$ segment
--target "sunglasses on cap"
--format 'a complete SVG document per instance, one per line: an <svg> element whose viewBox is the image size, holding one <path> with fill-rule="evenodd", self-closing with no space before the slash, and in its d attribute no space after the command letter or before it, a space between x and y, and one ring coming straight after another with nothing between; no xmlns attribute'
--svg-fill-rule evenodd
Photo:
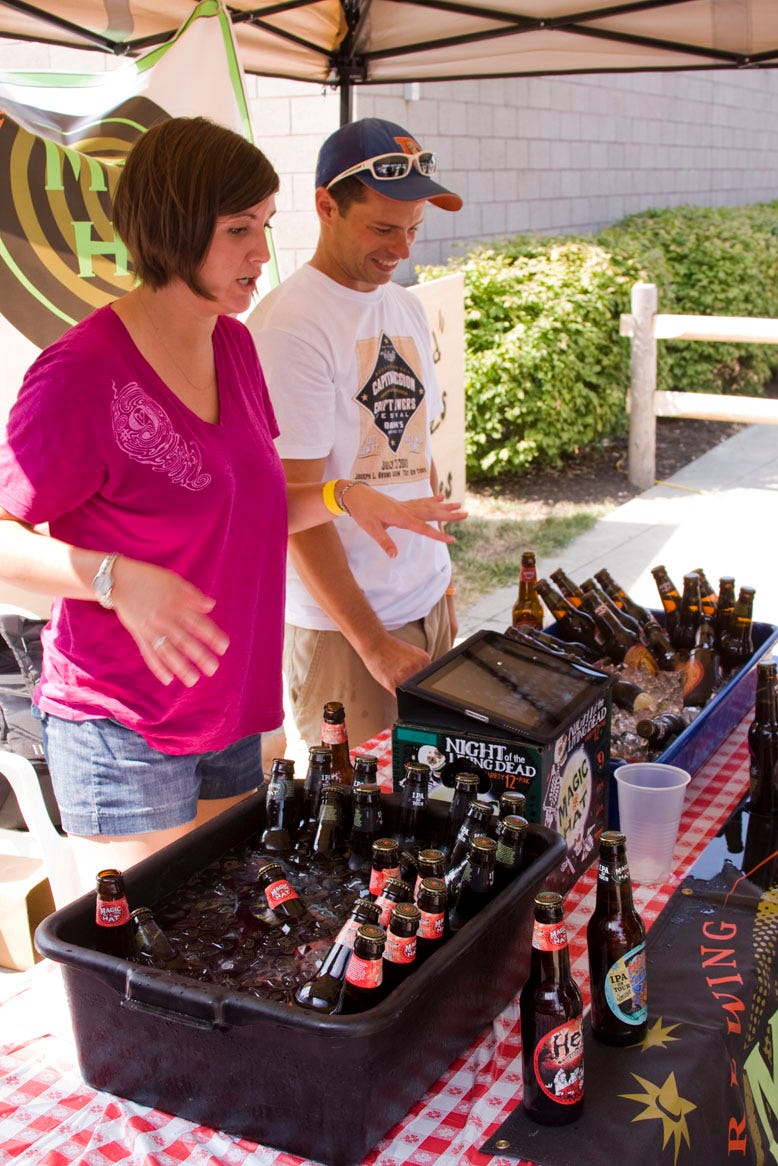
<svg viewBox="0 0 778 1166"><path fill-rule="evenodd" d="M383 154L364 161L343 171L327 183L326 189L345 178L368 170L374 178L384 182L406 178L414 165L422 175L429 177L437 173L437 160L435 154L429 151L421 151L415 154L395 153Z"/></svg>

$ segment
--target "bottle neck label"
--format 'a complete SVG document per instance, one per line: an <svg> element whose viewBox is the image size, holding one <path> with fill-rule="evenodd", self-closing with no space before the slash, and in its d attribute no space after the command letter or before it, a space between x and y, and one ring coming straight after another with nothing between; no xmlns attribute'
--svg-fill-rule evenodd
<svg viewBox="0 0 778 1166"><path fill-rule="evenodd" d="M382 959L365 959L352 952L348 965L346 976L347 982L359 988L368 989L379 987L382 983Z"/></svg>
<svg viewBox="0 0 778 1166"><path fill-rule="evenodd" d="M389 929L386 936L386 942L383 957L394 964L407 965L413 962L416 957L416 936L405 937L396 935Z"/></svg>
<svg viewBox="0 0 778 1166"><path fill-rule="evenodd" d="M614 863L612 866L607 863L600 861L598 868L598 882L605 884L616 884L621 885L630 882L630 873L627 863Z"/></svg>
<svg viewBox="0 0 778 1166"><path fill-rule="evenodd" d="M130 915L127 899L123 898L110 901L98 899L96 905L96 925L104 927L118 927L128 923Z"/></svg>
<svg viewBox="0 0 778 1166"><path fill-rule="evenodd" d="M335 943L353 950L355 938L360 925L360 921L356 919L350 918L345 921L336 938Z"/></svg>
<svg viewBox="0 0 778 1166"><path fill-rule="evenodd" d="M297 893L291 885L286 879L278 879L265 888L265 895L269 908L273 910L290 900L296 899L299 897Z"/></svg>
<svg viewBox="0 0 778 1166"><path fill-rule="evenodd" d="M444 935L445 915L443 912L439 913L431 913L422 911L419 927L418 936L423 939L436 941L442 939Z"/></svg>
<svg viewBox="0 0 778 1166"><path fill-rule="evenodd" d="M646 1020L647 1010L646 952L644 943L640 943L615 961L607 971L604 985L606 1001L610 1010L616 1018L628 1024L638 1026Z"/></svg>
<svg viewBox="0 0 778 1166"><path fill-rule="evenodd" d="M377 899L382 895L386 881L390 878L399 877L400 870L399 865L381 870L371 867L369 886L369 893Z"/></svg>
<svg viewBox="0 0 778 1166"><path fill-rule="evenodd" d="M395 904L395 900L387 899L382 895L375 901L382 911L378 921L381 927L387 928L390 920L392 910Z"/></svg>
<svg viewBox="0 0 778 1166"><path fill-rule="evenodd" d="M343 744L347 742L347 731L345 723L341 723L331 724L324 721L321 733L322 743L330 745Z"/></svg>
<svg viewBox="0 0 778 1166"><path fill-rule="evenodd" d="M568 946L568 941L566 925L564 920L553 923L545 923L534 920L532 946L540 951L547 952L560 951Z"/></svg>
<svg viewBox="0 0 778 1166"><path fill-rule="evenodd" d="M579 1014L543 1035L536 1045L533 1056L533 1066L535 1078L542 1092L553 1101L564 1106L574 1105L582 1100L584 1092L584 1074L582 1018Z"/></svg>

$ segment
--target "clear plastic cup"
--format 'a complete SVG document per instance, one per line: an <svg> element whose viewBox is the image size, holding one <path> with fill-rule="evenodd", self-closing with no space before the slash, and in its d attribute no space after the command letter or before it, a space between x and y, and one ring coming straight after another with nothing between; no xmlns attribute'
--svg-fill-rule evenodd
<svg viewBox="0 0 778 1166"><path fill-rule="evenodd" d="M627 839L627 859L632 880L637 884L654 885L664 883L670 874L686 788L690 780L690 774L679 767L655 762L638 762L621 765L614 773L617 784L620 827Z"/></svg>

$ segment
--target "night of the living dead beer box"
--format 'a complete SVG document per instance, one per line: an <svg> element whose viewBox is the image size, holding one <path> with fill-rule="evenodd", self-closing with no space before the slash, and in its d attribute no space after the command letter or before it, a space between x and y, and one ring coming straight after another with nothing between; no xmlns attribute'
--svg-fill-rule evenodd
<svg viewBox="0 0 778 1166"><path fill-rule="evenodd" d="M525 793L527 818L556 830L566 839L568 853L559 876L559 887L568 888L595 857L600 834L607 824L611 697L612 678L593 669L579 667L564 659L528 647L496 632L480 631L398 688L398 720L392 730L393 785L400 789L406 762L419 761L430 766L433 783L452 788L459 771L477 772L481 778L479 798L496 803L503 789Z"/></svg>

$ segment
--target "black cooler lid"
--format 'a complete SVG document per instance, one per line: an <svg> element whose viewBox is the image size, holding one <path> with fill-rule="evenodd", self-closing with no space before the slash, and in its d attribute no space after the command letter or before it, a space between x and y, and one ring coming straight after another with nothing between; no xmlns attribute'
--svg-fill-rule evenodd
<svg viewBox="0 0 778 1166"><path fill-rule="evenodd" d="M551 742L597 698L604 695L614 682L611 676L536 648L532 648L495 631L481 630L397 687L399 720L441 725L441 710L447 710L457 720L463 718L542 743Z"/></svg>

